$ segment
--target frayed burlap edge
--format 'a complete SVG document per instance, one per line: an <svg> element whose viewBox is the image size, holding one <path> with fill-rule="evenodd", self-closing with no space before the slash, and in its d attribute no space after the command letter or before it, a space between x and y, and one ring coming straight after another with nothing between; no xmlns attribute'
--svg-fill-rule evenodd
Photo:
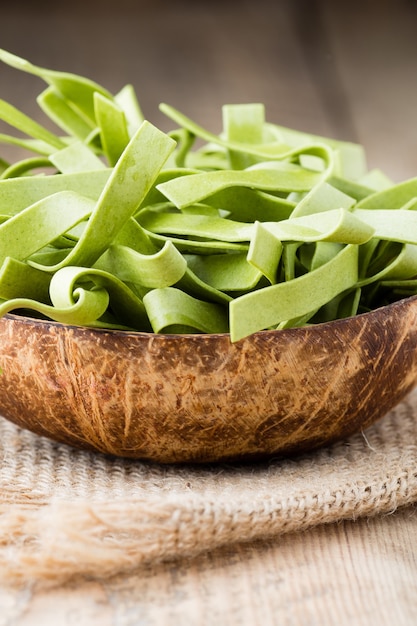
<svg viewBox="0 0 417 626"><path fill-rule="evenodd" d="M227 544L269 538L289 532L305 530L318 524L357 518L362 516L394 512L397 508L417 501L417 470L409 467L396 476L390 476L385 483L347 485L344 492L308 493L303 497L284 500L273 496L230 504L220 501L208 501L199 496L137 499L131 502L56 502L33 509L24 505L12 506L0 505L0 576L10 583L24 583L38 580L62 582L77 576L104 578L130 571L144 564L198 554Z"/></svg>

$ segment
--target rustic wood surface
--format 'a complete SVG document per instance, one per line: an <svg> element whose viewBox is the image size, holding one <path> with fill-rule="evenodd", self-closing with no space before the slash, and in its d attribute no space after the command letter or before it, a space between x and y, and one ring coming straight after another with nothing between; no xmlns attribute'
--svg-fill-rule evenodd
<svg viewBox="0 0 417 626"><path fill-rule="evenodd" d="M339 3L314 0L238 2L136 2L128 0L60 3L27 1L2 5L0 45L35 62L85 74L115 89L132 80L137 88L142 105L153 121L164 123L157 111L157 103L165 100L217 131L220 120L219 106L224 102L265 101L269 120L316 132L364 142L371 166L380 166L397 180L417 174L417 83L415 76L417 54L416 5L412 1L367 0ZM132 626L229 624L233 626L305 625L412 626L417 623L417 509L411 507L388 516L326 526L261 544L242 545L191 560L143 569L130 576L103 582L87 581L49 589L0 589L0 626L92 625ZM29 77L21 82L12 71L0 67L1 96L33 113L32 99L40 90L39 82Z"/></svg>
<svg viewBox="0 0 417 626"><path fill-rule="evenodd" d="M284 536L274 541L236 546L191 560L144 568L131 575L102 582L90 581L42 590L0 590L0 624L14 626L90 626L95 623L104 626L186 626L192 625L276 626L412 626L417 623L417 508L411 507L391 515L315 528L305 533Z"/></svg>

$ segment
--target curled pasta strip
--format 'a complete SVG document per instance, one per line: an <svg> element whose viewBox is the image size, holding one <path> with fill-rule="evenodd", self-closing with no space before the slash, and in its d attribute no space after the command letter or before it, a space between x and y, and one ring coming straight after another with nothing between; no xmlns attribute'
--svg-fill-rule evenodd
<svg viewBox="0 0 417 626"><path fill-rule="evenodd" d="M228 326L226 309L217 304L201 301L180 290L173 288L165 288L152 290L144 296L144 303L154 332L185 332L222 333L227 332Z"/></svg>
<svg viewBox="0 0 417 626"><path fill-rule="evenodd" d="M162 248L153 254L142 254L126 246L118 245L110 246L95 266L106 268L112 273L127 283L134 283L145 288L158 288L171 286L179 281L183 276L187 267L187 262L171 242L167 240Z"/></svg>

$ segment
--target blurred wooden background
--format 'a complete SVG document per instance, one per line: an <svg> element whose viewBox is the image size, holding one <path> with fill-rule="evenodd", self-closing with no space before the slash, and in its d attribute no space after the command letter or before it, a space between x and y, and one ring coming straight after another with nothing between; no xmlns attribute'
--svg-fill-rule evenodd
<svg viewBox="0 0 417 626"><path fill-rule="evenodd" d="M165 101L179 108L199 122L216 132L220 130L222 103L265 102L269 121L335 137L361 142L365 145L370 167L379 166L397 181L417 174L417 2L413 0L351 0L345 3L328 0L170 0L120 0L24 1L17 0L2 5L0 24L0 46L41 65L83 74L116 91L127 82L133 82L146 117L167 131L172 125L158 111L158 102ZM42 113L37 110L34 99L44 85L38 80L0 65L0 96L43 120Z"/></svg>

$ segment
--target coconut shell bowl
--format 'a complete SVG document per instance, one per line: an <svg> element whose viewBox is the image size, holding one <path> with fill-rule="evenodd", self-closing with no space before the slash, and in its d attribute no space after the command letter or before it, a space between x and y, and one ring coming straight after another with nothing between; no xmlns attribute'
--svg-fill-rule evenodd
<svg viewBox="0 0 417 626"><path fill-rule="evenodd" d="M171 463L256 459L300 453L341 440L368 427L401 401L417 382L417 297L411 297L364 314L318 325L275 331L261 331L232 344L228 334L164 335L83 328L9 314L0 320L0 413L19 426L62 443L111 455Z"/></svg>

